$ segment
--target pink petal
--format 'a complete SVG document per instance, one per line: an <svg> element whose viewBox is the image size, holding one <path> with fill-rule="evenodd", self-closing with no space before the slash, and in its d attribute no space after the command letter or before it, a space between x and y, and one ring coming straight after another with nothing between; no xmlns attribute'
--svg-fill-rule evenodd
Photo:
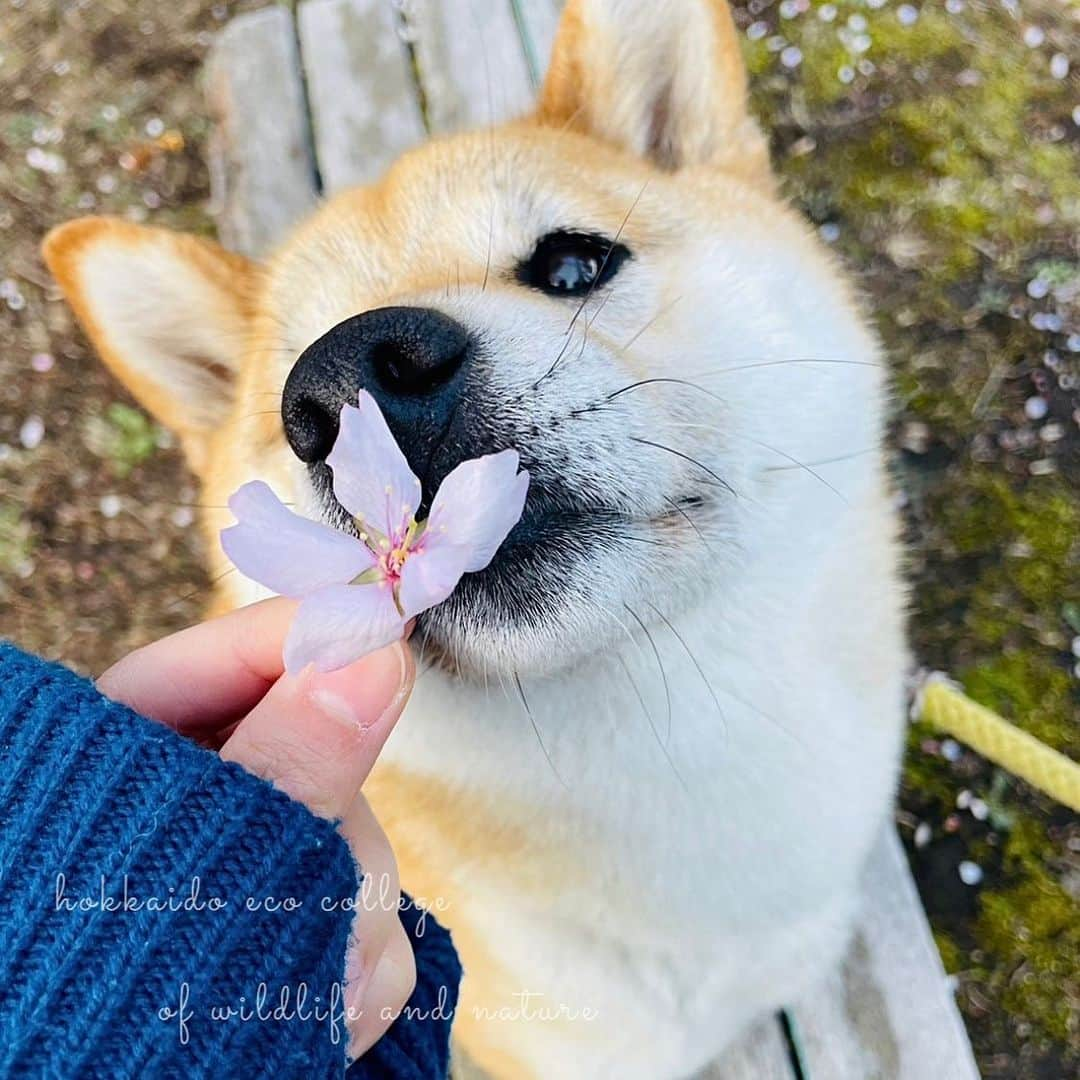
<svg viewBox="0 0 1080 1080"><path fill-rule="evenodd" d="M447 475L434 498L428 524L426 543L459 547L465 550L465 572L475 572L487 566L498 548L522 515L529 484L529 473L518 472L519 456L513 449L499 453L463 462Z"/></svg>
<svg viewBox="0 0 1080 1080"><path fill-rule="evenodd" d="M397 610L389 581L366 585L332 585L309 596L301 604L288 632L284 648L284 659L287 672L295 674L311 663L320 672L337 670L403 637L405 621Z"/></svg>
<svg viewBox="0 0 1080 1080"><path fill-rule="evenodd" d="M451 594L465 571L466 549L446 544L437 543L433 545L424 544L420 549L410 552L401 571L399 590L399 598L406 620L443 601Z"/></svg>
<svg viewBox="0 0 1080 1080"><path fill-rule="evenodd" d="M339 435L327 462L333 471L333 486L336 497L349 513L388 536L397 536L405 522L414 515L421 499L421 485L394 439L375 401L368 392L360 390L357 408L347 405L342 408Z"/></svg>
<svg viewBox="0 0 1080 1080"><path fill-rule="evenodd" d="M329 585L344 583L375 565L374 555L360 541L328 526L302 517L285 507L267 484L256 481L243 485L229 500L229 507L237 518L237 524L222 531L220 537L223 550L241 573L280 594L292 597L300 597Z"/></svg>

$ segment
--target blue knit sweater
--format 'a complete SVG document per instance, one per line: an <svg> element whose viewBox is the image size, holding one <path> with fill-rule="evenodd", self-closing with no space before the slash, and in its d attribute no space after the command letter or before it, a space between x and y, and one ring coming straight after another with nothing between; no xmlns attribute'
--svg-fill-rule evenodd
<svg viewBox="0 0 1080 1080"><path fill-rule="evenodd" d="M307 1080L346 1076L344 1028L325 1013L341 1014L340 985L352 916L345 903L357 893L358 869L337 829L255 776L100 695L89 681L0 643L0 1077L101 1078L275 1078ZM456 1003L460 968L447 932L410 906L401 916L415 948L419 981L408 1008L379 1043L346 1071L348 1080L426 1080L447 1074L450 1015ZM293 911L273 910L269 899L300 901Z"/></svg>

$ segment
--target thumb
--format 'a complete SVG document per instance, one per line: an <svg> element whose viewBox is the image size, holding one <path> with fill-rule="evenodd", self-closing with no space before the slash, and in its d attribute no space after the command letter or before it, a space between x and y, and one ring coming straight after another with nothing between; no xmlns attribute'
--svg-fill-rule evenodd
<svg viewBox="0 0 1080 1080"><path fill-rule="evenodd" d="M295 677L283 675L235 729L220 751L222 759L231 760L269 781L321 817L340 819L352 804L407 701L416 675L411 650L399 641L339 671L321 674L309 668Z"/></svg>

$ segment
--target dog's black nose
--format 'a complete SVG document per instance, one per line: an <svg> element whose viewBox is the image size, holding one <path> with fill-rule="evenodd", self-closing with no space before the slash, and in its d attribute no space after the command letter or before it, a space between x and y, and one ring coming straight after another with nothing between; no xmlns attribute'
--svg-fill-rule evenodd
<svg viewBox="0 0 1080 1080"><path fill-rule="evenodd" d="M415 471L421 473L426 449L450 423L459 396L462 370L470 352L470 335L459 323L437 311L423 308L389 307L366 312L343 321L308 347L297 360L286 382L282 398L282 418L287 439L297 456L305 463L321 462L330 454L337 436L342 405L355 404L359 388L372 394Z"/></svg>

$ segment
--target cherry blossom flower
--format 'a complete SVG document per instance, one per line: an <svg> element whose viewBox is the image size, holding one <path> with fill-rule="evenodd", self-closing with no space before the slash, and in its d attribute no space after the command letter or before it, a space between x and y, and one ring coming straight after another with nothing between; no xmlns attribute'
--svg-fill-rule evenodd
<svg viewBox="0 0 1080 1080"><path fill-rule="evenodd" d="M518 453L512 449L462 462L445 477L434 498L426 521L416 521L422 487L395 441L373 397L361 389L357 406L343 406L339 435L327 462L332 470L334 496L355 520L358 537L295 514L261 481L244 484L228 501L238 523L220 533L223 549L238 569L246 576L280 594L302 600L283 648L286 669L293 674L311 663L320 671L336 670L402 637L408 620L448 598L463 575L484 569L523 513L530 475L520 470Z"/></svg>

